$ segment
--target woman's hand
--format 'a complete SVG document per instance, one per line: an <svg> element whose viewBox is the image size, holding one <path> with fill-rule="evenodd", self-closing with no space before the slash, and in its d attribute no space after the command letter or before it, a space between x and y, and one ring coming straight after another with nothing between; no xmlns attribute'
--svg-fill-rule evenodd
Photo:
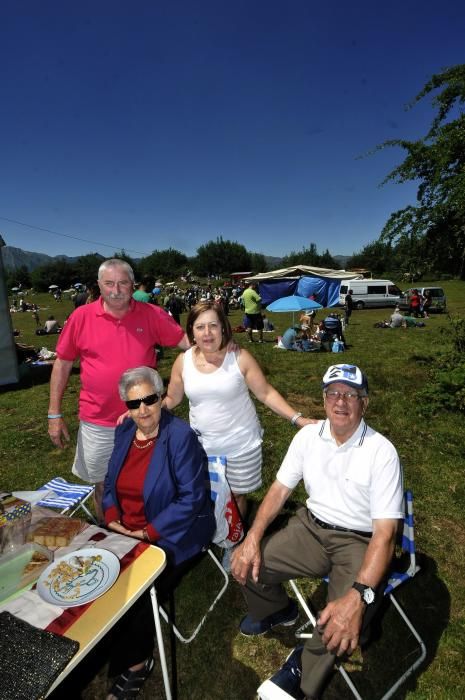
<svg viewBox="0 0 465 700"><path fill-rule="evenodd" d="M124 527L124 525L118 520L114 520L107 524L107 528L118 533L119 534L127 535L131 535L132 533Z"/></svg>
<svg viewBox="0 0 465 700"><path fill-rule="evenodd" d="M296 421L295 423L296 427L301 428L305 426L305 425L314 424L318 422L318 420L317 419L305 418L304 416L300 416Z"/></svg>
<svg viewBox="0 0 465 700"><path fill-rule="evenodd" d="M124 527L121 521L116 520L110 522L107 526L110 530L114 531L119 534L143 540L144 538L144 534L143 530L138 530L132 531Z"/></svg>

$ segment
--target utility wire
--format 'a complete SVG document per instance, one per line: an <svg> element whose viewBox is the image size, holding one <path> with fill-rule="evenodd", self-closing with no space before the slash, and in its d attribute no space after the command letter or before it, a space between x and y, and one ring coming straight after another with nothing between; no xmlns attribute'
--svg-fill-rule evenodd
<svg viewBox="0 0 465 700"><path fill-rule="evenodd" d="M22 226L41 231L51 233L55 235L84 242L89 243L93 245L102 246L112 248L115 252L119 246L97 242L71 235L62 233L45 228L29 224L19 221L0 216L0 220L6 221L12 223ZM135 253L146 256L150 253L138 251L124 247L124 251Z"/></svg>

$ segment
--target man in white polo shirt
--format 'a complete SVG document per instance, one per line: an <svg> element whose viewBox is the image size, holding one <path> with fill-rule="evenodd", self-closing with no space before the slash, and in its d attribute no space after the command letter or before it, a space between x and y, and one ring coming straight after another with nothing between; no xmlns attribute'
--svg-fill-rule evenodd
<svg viewBox="0 0 465 700"><path fill-rule="evenodd" d="M337 656L353 653L382 595L382 586L393 556L398 523L403 516L402 507L403 489L401 468L396 450L389 441L366 424L363 418L368 406L368 381L363 372L355 365L340 364L329 367L323 378L323 398L327 419L304 428L296 435L243 543L235 550L232 560L232 574L242 584L249 611L240 623L241 632L248 636L263 634L279 624L292 625L297 620L298 610L295 601L289 599L281 583L295 577L329 577L327 606L319 613L318 628L304 646L293 651L282 668L261 687L261 698L318 698ZM288 497L302 478L308 495L306 506L299 509L284 528L265 538L266 529L279 513Z"/></svg>

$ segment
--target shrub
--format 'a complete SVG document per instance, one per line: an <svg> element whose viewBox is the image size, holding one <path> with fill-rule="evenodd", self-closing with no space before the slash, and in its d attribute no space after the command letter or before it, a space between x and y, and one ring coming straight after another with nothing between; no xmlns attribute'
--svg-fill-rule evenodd
<svg viewBox="0 0 465 700"><path fill-rule="evenodd" d="M452 342L452 350L436 362L431 371L431 381L420 393L422 408L422 413L430 413L442 409L461 412L465 413L465 319L458 317L454 319L449 315L449 326L442 331Z"/></svg>

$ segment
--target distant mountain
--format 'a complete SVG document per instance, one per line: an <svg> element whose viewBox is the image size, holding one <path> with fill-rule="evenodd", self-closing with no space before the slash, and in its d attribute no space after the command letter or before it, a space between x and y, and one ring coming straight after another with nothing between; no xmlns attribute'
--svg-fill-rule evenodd
<svg viewBox="0 0 465 700"><path fill-rule="evenodd" d="M347 262L349 261L352 256L342 255L336 255L332 256L336 262L340 265L341 269L346 269Z"/></svg>
<svg viewBox="0 0 465 700"><path fill-rule="evenodd" d="M268 256L265 255L265 260L270 271L277 269L280 269L282 265L282 257Z"/></svg>
<svg viewBox="0 0 465 700"><path fill-rule="evenodd" d="M5 269L17 269L23 266L27 268L29 272L43 265L55 262L60 259L64 260L69 263L75 262L78 257L69 257L65 255L50 256L48 255L24 250L11 246L5 246L0 248Z"/></svg>

